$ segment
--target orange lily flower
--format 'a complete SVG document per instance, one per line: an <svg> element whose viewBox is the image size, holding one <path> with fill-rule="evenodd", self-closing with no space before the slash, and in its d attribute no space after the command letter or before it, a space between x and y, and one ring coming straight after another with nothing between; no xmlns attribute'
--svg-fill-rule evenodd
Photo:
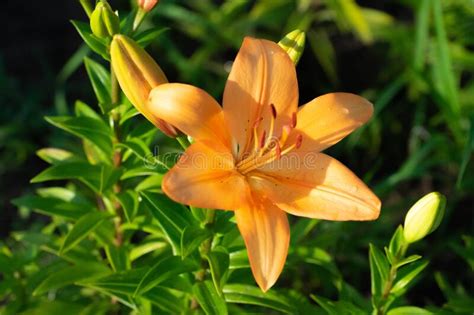
<svg viewBox="0 0 474 315"><path fill-rule="evenodd" d="M375 220L379 215L381 203L369 188L348 169L334 158L319 152L339 141L370 118L373 111L372 103L356 95L345 93L331 93L316 98L298 110L298 88L295 67L285 51L274 42L246 37L234 63L225 88L222 107L206 92L190 85L174 83L159 85L150 92L149 109L155 115L175 126L193 138L193 142L178 162L166 175L161 187L168 196L178 202L204 208L235 210L236 222L245 242L251 267L255 280L263 291L267 291L276 281L282 270L287 256L290 234L286 213L311 218L341 221L348 220Z"/></svg>

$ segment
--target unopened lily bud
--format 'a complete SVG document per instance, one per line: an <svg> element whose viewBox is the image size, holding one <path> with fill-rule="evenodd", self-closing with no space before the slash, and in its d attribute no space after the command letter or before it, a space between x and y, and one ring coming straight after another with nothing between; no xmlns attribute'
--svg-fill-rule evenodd
<svg viewBox="0 0 474 315"><path fill-rule="evenodd" d="M277 44L284 49L288 54L291 59L296 66L304 50L305 42L305 32L299 30L295 30L284 36Z"/></svg>
<svg viewBox="0 0 474 315"><path fill-rule="evenodd" d="M139 7L145 11L148 12L152 10L156 5L158 2L158 0L138 0L137 2Z"/></svg>
<svg viewBox="0 0 474 315"><path fill-rule="evenodd" d="M439 226L443 217L446 203L446 198L438 192L433 192L426 195L415 203L410 209L405 217L404 230L404 237L407 242L410 243L416 242L432 232Z"/></svg>
<svg viewBox="0 0 474 315"><path fill-rule="evenodd" d="M109 4L105 2L98 2L95 8L90 17L90 24L92 32L95 36L102 38L106 38L111 37L116 34L120 32L120 22L118 17L112 10Z"/></svg>
<svg viewBox="0 0 474 315"><path fill-rule="evenodd" d="M176 137L178 133L176 129L171 125L160 119L155 117L148 107L148 100L150 91L155 87L161 84L168 82L166 76L158 65L147 52L131 39L123 35L115 35L112 41L110 50L112 67L122 90L129 100L137 109L142 114L157 127L170 137Z"/></svg>

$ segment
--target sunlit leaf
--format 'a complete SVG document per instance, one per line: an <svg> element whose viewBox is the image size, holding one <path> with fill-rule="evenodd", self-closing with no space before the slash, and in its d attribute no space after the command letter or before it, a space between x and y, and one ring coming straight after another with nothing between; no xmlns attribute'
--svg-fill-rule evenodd
<svg viewBox="0 0 474 315"><path fill-rule="evenodd" d="M111 214L104 212L95 211L84 215L75 223L73 227L66 236L61 248L60 251L61 254L66 252L75 246L97 228L102 221L111 217Z"/></svg>
<svg viewBox="0 0 474 315"><path fill-rule="evenodd" d="M111 109L112 101L110 91L111 84L109 71L108 71L100 64L89 58L85 58L84 63L91 83L94 91L97 97L102 113L107 113Z"/></svg>
<svg viewBox="0 0 474 315"><path fill-rule="evenodd" d="M218 294L215 287L211 281L208 280L203 282L197 282L193 287L193 291L196 298L198 302L204 311L208 315L223 315L227 314L227 308L226 303L223 297Z"/></svg>
<svg viewBox="0 0 474 315"><path fill-rule="evenodd" d="M285 297L273 291L269 291L264 293L258 288L254 286L245 285L241 284L229 284L224 287L223 291L225 296L226 301L229 303L234 303L255 305L259 306L266 307L288 314L295 314L296 310L294 306L289 303Z"/></svg>
<svg viewBox="0 0 474 315"><path fill-rule="evenodd" d="M199 247L202 242L203 242L212 236L211 232L207 229L203 229L197 226L186 226L182 232L181 239L181 255L183 258L186 257Z"/></svg>
<svg viewBox="0 0 474 315"><path fill-rule="evenodd" d="M95 264L89 263L83 265L69 266L57 271L53 273L42 282L36 288L33 293L35 295L40 295L45 293L50 290L56 289L81 281L83 281L101 277L107 275L112 271L102 264L97 263Z"/></svg>
<svg viewBox="0 0 474 315"><path fill-rule="evenodd" d="M171 256L160 261L148 270L139 283L134 293L134 296L141 295L148 291L162 282L167 279L175 277L183 273L194 271L198 267L190 261L185 259L183 260L179 257L175 256Z"/></svg>

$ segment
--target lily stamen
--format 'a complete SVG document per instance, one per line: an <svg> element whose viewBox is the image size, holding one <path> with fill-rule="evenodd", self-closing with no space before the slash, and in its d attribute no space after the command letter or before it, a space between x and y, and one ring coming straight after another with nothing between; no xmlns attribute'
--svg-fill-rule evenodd
<svg viewBox="0 0 474 315"><path fill-rule="evenodd" d="M282 150L278 142L276 144L273 150L269 151L265 154L256 158L251 156L246 159L241 161L237 166L237 168L241 174L245 175L249 172L266 164L280 159L283 155L287 154L293 150L301 147L302 142L303 138L301 134L299 134L296 139L296 142L286 148L286 149Z"/></svg>
<svg viewBox="0 0 474 315"><path fill-rule="evenodd" d="M277 112L275 107L273 103L271 104L270 105L271 118L270 125L270 131L267 139L264 146L260 147L262 148L259 154L259 156L263 156L268 150L271 143L272 139L274 133L275 121L277 117Z"/></svg>

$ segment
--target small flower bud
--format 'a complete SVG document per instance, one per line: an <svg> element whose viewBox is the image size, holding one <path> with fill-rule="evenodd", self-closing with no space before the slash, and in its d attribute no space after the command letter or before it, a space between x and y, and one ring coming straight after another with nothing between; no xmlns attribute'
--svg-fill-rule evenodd
<svg viewBox="0 0 474 315"><path fill-rule="evenodd" d="M446 203L446 198L438 192L433 192L426 195L415 203L410 209L405 217L404 230L404 237L407 242L410 243L416 242L432 232L439 226L443 217Z"/></svg>
<svg viewBox="0 0 474 315"><path fill-rule="evenodd" d="M283 48L288 54L291 59L296 66L304 50L305 42L305 32L299 30L295 30L285 35L286 36L278 42L279 46Z"/></svg>
<svg viewBox="0 0 474 315"><path fill-rule="evenodd" d="M158 2L158 0L138 0L137 2L139 7L145 11L148 12L152 10L156 5Z"/></svg>
<svg viewBox="0 0 474 315"><path fill-rule="evenodd" d="M112 10L109 4L101 1L97 3L96 7L92 13L90 17L90 24L92 32L94 35L100 38L108 38L120 32L120 22L118 17Z"/></svg>
<svg viewBox="0 0 474 315"><path fill-rule="evenodd" d="M122 90L129 100L137 109L143 115L158 128L171 137L176 137L178 133L176 129L171 125L153 115L153 113L149 110L148 101L150 91L155 87L161 84L168 82L166 76L158 65L147 52L131 39L123 35L115 35L112 41L110 50L112 67Z"/></svg>

